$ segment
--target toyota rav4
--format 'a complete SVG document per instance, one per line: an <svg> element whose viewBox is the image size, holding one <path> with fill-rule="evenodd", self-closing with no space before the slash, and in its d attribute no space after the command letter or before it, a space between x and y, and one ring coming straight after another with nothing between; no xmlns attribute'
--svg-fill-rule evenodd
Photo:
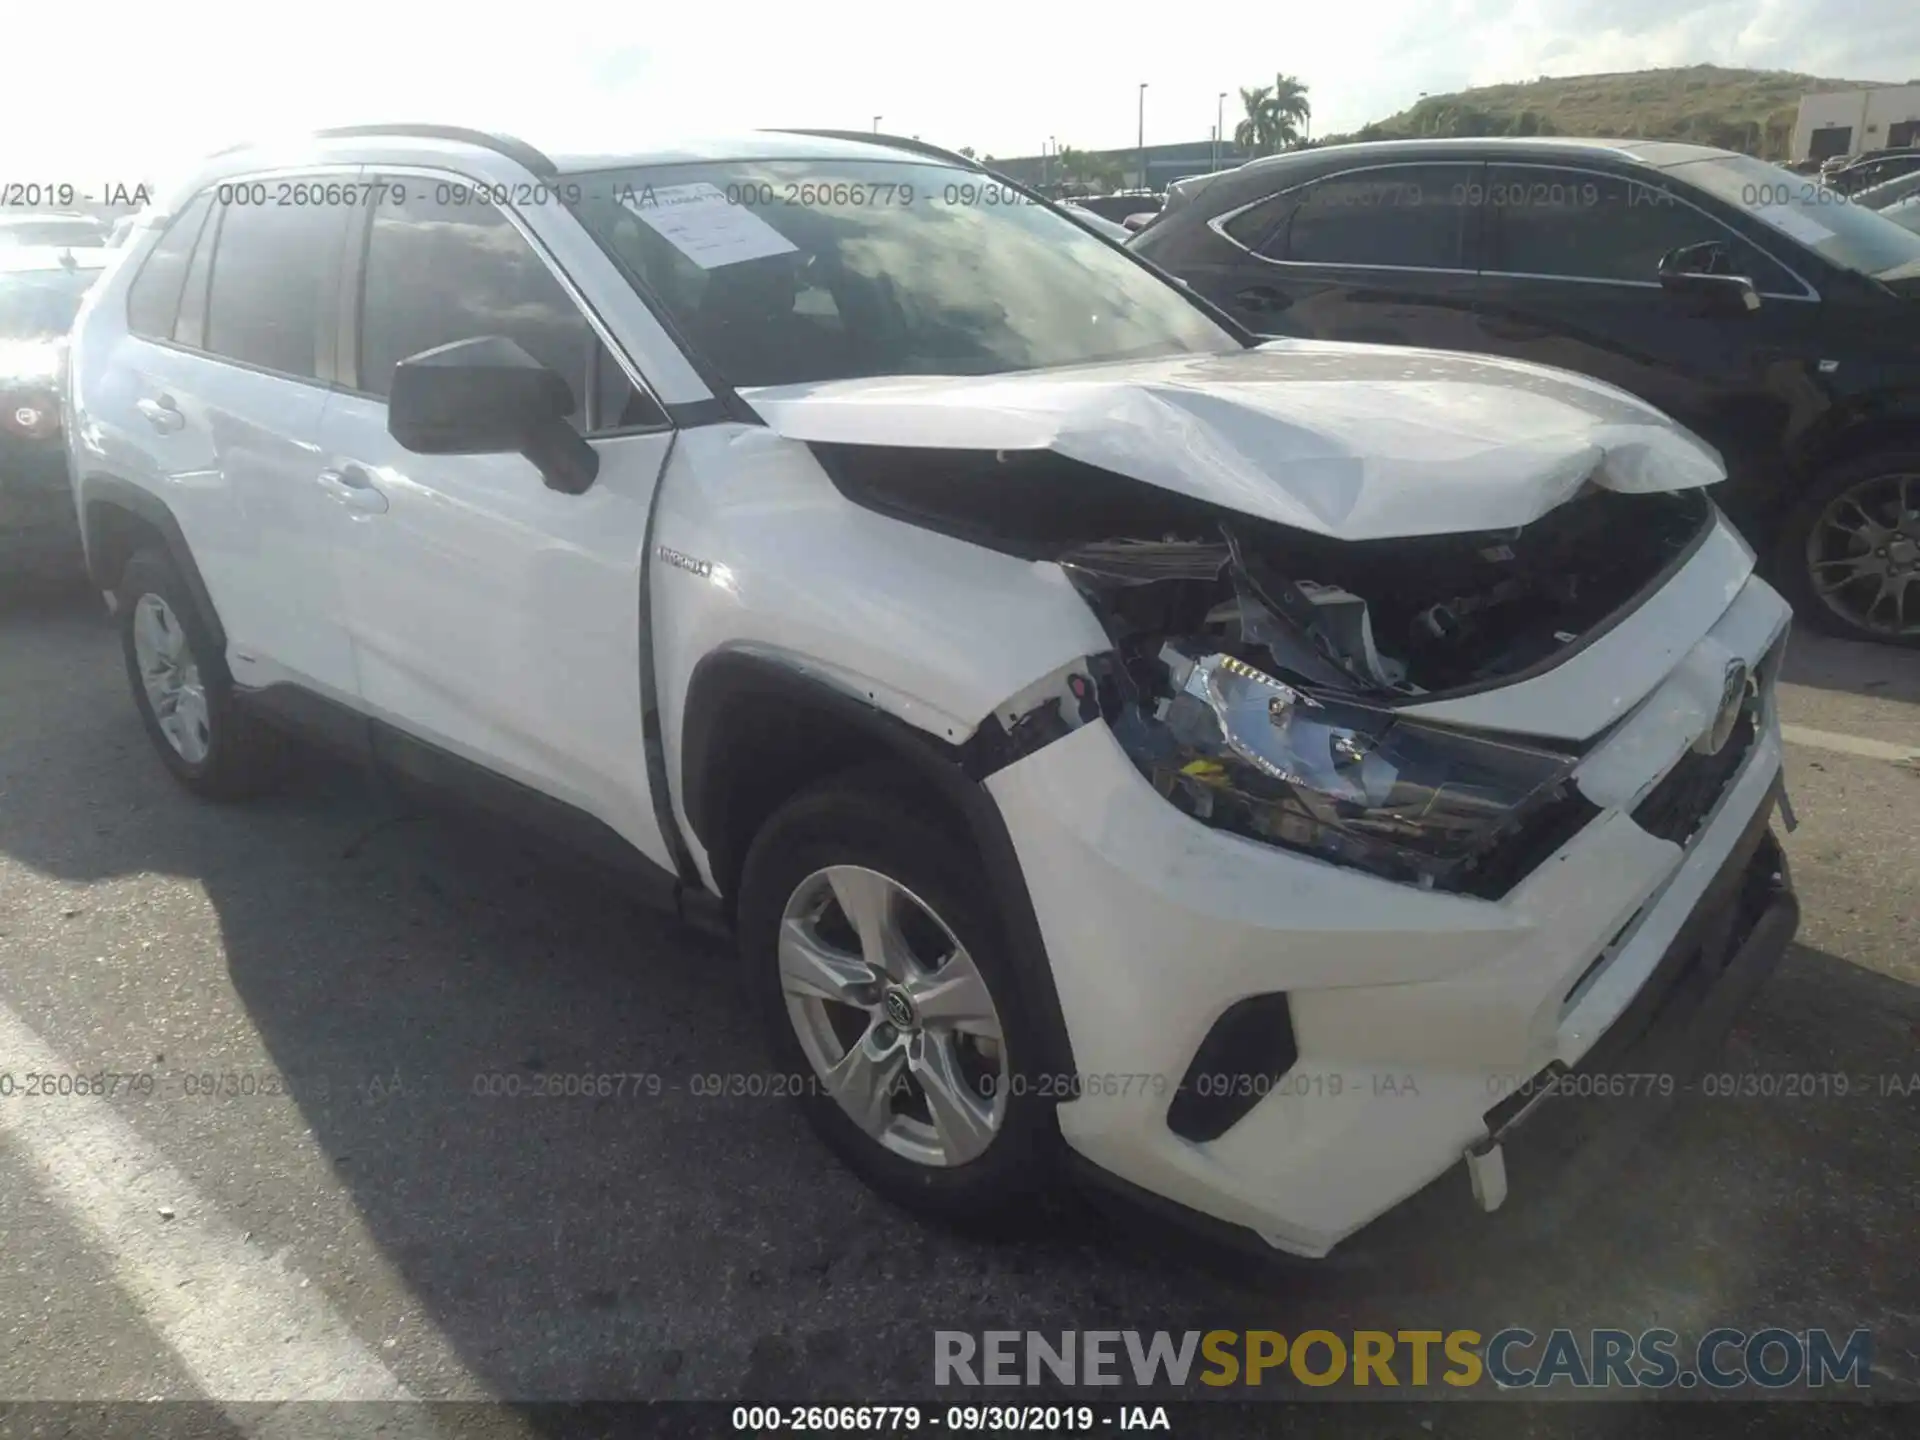
<svg viewBox="0 0 1920 1440"><path fill-rule="evenodd" d="M1580 1074L1672 1076L1720 1033L1787 944L1798 914L1769 818L1784 801L1774 690L1789 614L1709 498L1719 457L1655 410L1606 384L1516 360L1255 337L1129 252L965 159L909 141L792 131L642 154L566 158L452 128L358 129L219 155L146 219L77 322L67 431L90 571L119 616L134 702L164 764L200 795L242 797L279 773L289 731L344 744L385 773L458 789L623 864L668 902L730 926L766 1017L774 1060L826 1142L872 1186L924 1212L961 1221L1020 1211L1074 1159L1127 1187L1313 1257L1458 1165L1485 1209L1502 1203L1514 1127Z"/></svg>

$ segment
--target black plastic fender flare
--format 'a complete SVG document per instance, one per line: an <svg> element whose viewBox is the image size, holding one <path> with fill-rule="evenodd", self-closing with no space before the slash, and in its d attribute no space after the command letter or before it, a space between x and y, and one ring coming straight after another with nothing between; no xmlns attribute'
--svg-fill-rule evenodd
<svg viewBox="0 0 1920 1440"><path fill-rule="evenodd" d="M114 476L87 475L77 487L80 499L82 539L89 577L100 591L113 591L119 586L121 576L104 574L103 545L99 534L98 508L119 507L146 522L161 536L171 560L180 573L218 648L223 667L228 638L181 527L166 503L150 492Z"/></svg>
<svg viewBox="0 0 1920 1440"><path fill-rule="evenodd" d="M1037 1068L1051 1075L1075 1076L1070 1042L1046 948L1021 865L999 808L978 777L979 767L965 747L951 745L785 662L754 653L721 649L697 662L688 685L682 728L681 782L684 810L692 830L706 850L718 885L728 888L738 874L747 842L729 834L726 785L730 727L726 717L743 713L769 716L773 724L799 708L827 716L870 754L876 749L911 770L962 819L978 854L1023 986L1021 998L1037 1016L1048 1049Z"/></svg>

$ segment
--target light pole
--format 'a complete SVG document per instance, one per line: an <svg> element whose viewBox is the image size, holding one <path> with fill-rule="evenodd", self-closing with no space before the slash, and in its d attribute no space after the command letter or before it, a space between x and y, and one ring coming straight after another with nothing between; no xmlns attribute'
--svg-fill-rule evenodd
<svg viewBox="0 0 1920 1440"><path fill-rule="evenodd" d="M1219 167L1219 149L1223 139L1224 113L1224 101L1226 97L1226 92L1220 92L1217 98L1216 124L1214 132L1214 151L1212 169L1216 171Z"/></svg>
<svg viewBox="0 0 1920 1440"><path fill-rule="evenodd" d="M1141 82L1139 86L1138 109L1138 134L1137 138L1140 172L1140 188L1144 190L1148 188L1147 179L1147 166L1144 142L1144 97L1148 87L1148 82Z"/></svg>

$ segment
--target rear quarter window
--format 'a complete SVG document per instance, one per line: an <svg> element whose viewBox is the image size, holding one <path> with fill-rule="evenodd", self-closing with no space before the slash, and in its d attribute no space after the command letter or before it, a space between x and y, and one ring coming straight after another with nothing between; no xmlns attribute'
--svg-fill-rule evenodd
<svg viewBox="0 0 1920 1440"><path fill-rule="evenodd" d="M211 206L210 196L204 192L194 197L165 229L145 259L128 292L127 324L132 333L146 338L164 340L172 337L182 290L196 243Z"/></svg>

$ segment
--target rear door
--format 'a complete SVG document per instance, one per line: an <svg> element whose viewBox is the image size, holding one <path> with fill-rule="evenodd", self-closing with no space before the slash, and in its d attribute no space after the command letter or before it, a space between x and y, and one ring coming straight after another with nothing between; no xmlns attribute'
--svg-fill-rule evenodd
<svg viewBox="0 0 1920 1440"><path fill-rule="evenodd" d="M1476 161L1378 166L1334 174L1276 195L1211 223L1235 248L1239 259L1223 272L1194 279L1212 299L1258 333L1451 349L1472 349L1479 188L1484 167Z"/></svg>
<svg viewBox="0 0 1920 1440"><path fill-rule="evenodd" d="M1489 165L1483 229L1486 248L1476 313L1479 349L1586 373L1638 395L1693 429L1718 449L1734 471L1767 465L1781 455L1790 425L1824 403L1815 372L1820 307L1814 290L1779 260L1729 228L1651 171L1645 180L1571 165ZM1758 312L1714 316L1666 292L1656 278L1660 257L1676 247L1707 242L1725 245L1724 272L1747 275L1763 298Z"/></svg>
<svg viewBox="0 0 1920 1440"><path fill-rule="evenodd" d="M600 821L665 869L672 863L652 805L645 760L640 686L642 561L653 493L673 437L663 409L622 362L523 214L489 202L490 188L444 174L393 171L376 177L376 202L358 216L362 234L341 358L343 385L328 407L317 461L332 478L337 568L364 709L434 754L375 735L394 765L464 760ZM575 395L575 421L601 456L598 478L584 495L548 490L534 465L520 455L419 455L403 449L388 432L386 398L397 361L446 343L504 335L567 380Z"/></svg>
<svg viewBox="0 0 1920 1440"><path fill-rule="evenodd" d="M117 410L146 462L135 467L178 519L227 634L233 678L245 687L290 682L339 698L354 693L353 669L333 578L316 440L331 381L345 209L339 204L276 204L296 181L352 179L349 169L222 183L199 196L157 244L129 292L129 337L113 383Z"/></svg>

